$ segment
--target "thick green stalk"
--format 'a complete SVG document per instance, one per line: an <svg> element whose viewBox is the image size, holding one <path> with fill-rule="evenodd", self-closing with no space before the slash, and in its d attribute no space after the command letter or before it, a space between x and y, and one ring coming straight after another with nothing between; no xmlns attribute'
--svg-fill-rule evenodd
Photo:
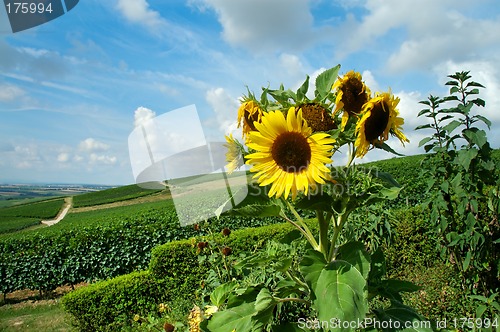
<svg viewBox="0 0 500 332"><path fill-rule="evenodd" d="M289 201L285 200L285 201L287 205L294 215L297 221L298 222L295 222L288 218L284 218L293 225L300 231L301 231L314 249L319 251L320 249L319 245L316 240L314 236L307 225L304 222L302 218L298 213L293 206Z"/></svg>
<svg viewBox="0 0 500 332"><path fill-rule="evenodd" d="M326 259L328 259L329 247L330 244L328 238L328 231L330 219L329 218L325 218L323 211L319 210L316 211L319 225L319 247L325 258Z"/></svg>
<svg viewBox="0 0 500 332"><path fill-rule="evenodd" d="M331 241L329 252L327 258L327 262L330 262L334 260L336 256L337 250L337 248L336 243L349 214L350 213L343 213L345 214L338 215L336 221L334 225L334 232L333 237Z"/></svg>

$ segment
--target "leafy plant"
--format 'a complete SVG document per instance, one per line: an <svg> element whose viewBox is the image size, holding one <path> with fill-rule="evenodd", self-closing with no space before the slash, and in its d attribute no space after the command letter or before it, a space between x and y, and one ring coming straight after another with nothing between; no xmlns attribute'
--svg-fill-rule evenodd
<svg viewBox="0 0 500 332"><path fill-rule="evenodd" d="M418 116L424 116L430 119L429 123L417 127L418 130L431 129L434 133L419 143L428 152L432 152L423 164L425 175L428 179L428 191L432 195L426 203L430 210L430 219L440 237L440 246L442 257L456 266L462 277L462 285L472 292L487 296L498 287L499 272L498 267L500 256L498 241L500 230L498 215L500 209L499 190L498 164L492 157L492 150L488 141L486 131L481 128L481 124L489 128L492 123L481 114L472 113L476 108L485 106L484 100L476 96L484 86L472 80L467 70L447 76L451 79L445 84L451 87L449 96L442 98L431 95L428 100L420 102L428 107L420 112Z"/></svg>
<svg viewBox="0 0 500 332"><path fill-rule="evenodd" d="M219 310L201 324L201 328L208 331L304 331L309 329L308 324L299 325L297 320L279 319L283 304L292 303L302 306L299 318L317 322L321 331L353 331L360 328L372 329L372 325L363 326L358 323L369 317L384 323L395 320L403 324L424 320L414 310L404 304L401 293L415 291L419 288L406 281L387 279L385 261L381 251L374 251L385 240L389 241L389 223L377 218L370 220L371 226L354 217L354 211L363 211L366 217L379 212L374 205L396 198L401 188L391 175L355 165L355 158L361 158L374 147L394 152L385 142L390 135L395 136L403 143L408 141L401 131L402 120L396 108L399 101L388 92L371 96L359 73L349 72L342 78L337 78L340 65L322 72L317 78L313 100L308 97L309 76L296 92L281 87L275 91L265 87L259 101L252 93L243 98L238 116L248 150L233 138L229 137L228 167L235 167L240 157L233 154L239 149L257 180L249 189L250 195L227 215L277 216L294 226L300 233L307 248L299 255L292 247L285 247L290 253L282 255L278 247L270 247L244 259L235 266L245 269L257 268L259 278L236 280L221 285L212 292L210 300ZM326 167L335 151L344 145L350 153L345 167ZM301 209L315 212L316 233L297 211ZM385 299L382 305L373 308L369 307L369 300L376 297ZM358 241L374 229L378 234L363 242ZM356 223L362 224L363 230L356 230Z"/></svg>

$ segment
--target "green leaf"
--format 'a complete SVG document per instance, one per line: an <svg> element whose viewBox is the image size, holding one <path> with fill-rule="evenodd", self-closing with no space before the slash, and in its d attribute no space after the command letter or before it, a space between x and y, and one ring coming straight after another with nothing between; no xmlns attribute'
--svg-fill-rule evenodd
<svg viewBox="0 0 500 332"><path fill-rule="evenodd" d="M339 247L338 254L337 258L347 262L354 266L361 274L366 280L369 276L370 270L370 256L361 242L349 242Z"/></svg>
<svg viewBox="0 0 500 332"><path fill-rule="evenodd" d="M418 117L431 112L430 111L429 109L424 109L420 111L417 116Z"/></svg>
<svg viewBox="0 0 500 332"><path fill-rule="evenodd" d="M318 312L318 321L356 321L364 319L368 311L367 288L366 281L359 271L346 261L337 260L330 263L322 270L314 287L311 287L315 297L312 307ZM327 327L325 331L338 330L331 327ZM345 331L350 329L341 329Z"/></svg>
<svg viewBox="0 0 500 332"><path fill-rule="evenodd" d="M381 144L375 144L375 147L394 154L400 156L404 156L404 155L399 153L394 150L388 145L384 142Z"/></svg>
<svg viewBox="0 0 500 332"><path fill-rule="evenodd" d="M314 211L319 209L320 210L333 213L334 212L331 206L331 200L332 200L331 196L326 193L322 191L315 195L307 195L300 199L295 204L296 208L308 210L312 210Z"/></svg>
<svg viewBox="0 0 500 332"><path fill-rule="evenodd" d="M251 216L256 216L251 214L260 209L264 216L271 214L271 216L278 216L281 210L278 204L279 200L270 199L261 188L252 183L250 183L247 187L234 192L232 197L227 200L220 206L216 209L215 214L218 218L222 215L242 215L247 216L247 212ZM234 197L241 195L241 191L246 191L246 195L244 199L234 207L233 204ZM250 205L250 208L246 209L244 208Z"/></svg>
<svg viewBox="0 0 500 332"><path fill-rule="evenodd" d="M463 131L463 135L468 138L468 140L474 144L476 144L479 148L480 149L487 143L487 139L486 132L482 130L478 130L477 128L472 128L474 129L465 130Z"/></svg>
<svg viewBox="0 0 500 332"><path fill-rule="evenodd" d="M337 79L339 70L341 65L336 66L327 70L326 70L317 76L315 83L316 87L316 98L323 99L331 92L333 85Z"/></svg>
<svg viewBox="0 0 500 332"><path fill-rule="evenodd" d="M232 332L233 330L240 331L260 331L254 329L254 323L252 320L252 318L255 314L254 302L246 302L237 306L220 311L216 312L211 318L208 323L207 326L208 331L219 332Z"/></svg>
<svg viewBox="0 0 500 332"><path fill-rule="evenodd" d="M298 100L296 95L293 91L289 90L290 89L286 90L278 89L280 90L267 90L267 91L275 100L281 104L286 104L290 103L290 99L294 100L294 101Z"/></svg>
<svg viewBox="0 0 500 332"><path fill-rule="evenodd" d="M492 124L490 120L487 118L481 115L476 115L472 118L476 118L478 119L487 125L488 129L491 129L491 124Z"/></svg>
<svg viewBox="0 0 500 332"><path fill-rule="evenodd" d="M473 89L467 92L466 93L467 97L469 95L479 94L479 92L480 94L479 89L475 88L476 89Z"/></svg>
<svg viewBox="0 0 500 332"><path fill-rule="evenodd" d="M393 187L389 188L384 188L380 190L380 194L383 198L387 199L392 200L397 198L402 188L398 187Z"/></svg>
<svg viewBox="0 0 500 332"><path fill-rule="evenodd" d="M448 133L452 133L457 127L461 125L461 122L456 120L453 120L445 126L444 125L443 130L447 131Z"/></svg>
<svg viewBox="0 0 500 332"><path fill-rule="evenodd" d="M426 153L427 153L434 148L435 144L433 143L434 144L429 144L424 146L424 149Z"/></svg>
<svg viewBox="0 0 500 332"><path fill-rule="evenodd" d="M277 302L273 297L270 292L267 288L262 288L257 296L255 303L255 309L257 312L261 312L269 310L269 309L277 304Z"/></svg>
<svg viewBox="0 0 500 332"><path fill-rule="evenodd" d="M467 171L469 170L470 164L474 158L478 155L478 150L474 148L469 149L459 150L457 153L457 157L459 165L460 165Z"/></svg>
<svg viewBox="0 0 500 332"><path fill-rule="evenodd" d="M237 283L233 281L233 282L226 283L219 286L210 294L210 299L212 304L217 306L219 307L224 303L231 293L237 286Z"/></svg>
<svg viewBox="0 0 500 332"><path fill-rule="evenodd" d="M476 105L477 106L481 107L485 107L486 104L484 100L480 98L476 98L476 99L469 101L472 103Z"/></svg>
<svg viewBox="0 0 500 332"><path fill-rule="evenodd" d="M483 85L477 82L471 81L472 82L467 83L466 87L477 87L486 88Z"/></svg>
<svg viewBox="0 0 500 332"><path fill-rule="evenodd" d="M384 322L387 324L386 326L396 327L396 321L400 328L388 328L383 331L408 331L421 332L434 331L430 325L429 327L430 322L418 314L411 308L400 303L394 302L389 308L383 309L378 309L374 310L374 312L380 322L381 326ZM404 329L408 324L408 328Z"/></svg>
<svg viewBox="0 0 500 332"><path fill-rule="evenodd" d="M433 139L433 137L427 137L423 138L419 143L419 146L417 147L420 147L424 145Z"/></svg>
<svg viewBox="0 0 500 332"><path fill-rule="evenodd" d="M317 281L326 264L326 261L323 254L320 252L312 249L308 249L303 257L299 265L300 270L306 281L308 285L312 288L316 288ZM311 299L314 300L315 294L311 294Z"/></svg>
<svg viewBox="0 0 500 332"><path fill-rule="evenodd" d="M382 250L380 247L372 254L371 259L371 264L369 278L370 282L373 282L372 281L377 283L385 276L386 272L386 263L384 255Z"/></svg>
<svg viewBox="0 0 500 332"><path fill-rule="evenodd" d="M420 125L415 128L415 130L425 129L432 128L431 124L423 124L425 125Z"/></svg>
<svg viewBox="0 0 500 332"><path fill-rule="evenodd" d="M463 262L463 269L465 272L468 268L471 260L471 251L468 251L466 255L465 260Z"/></svg>
<svg viewBox="0 0 500 332"><path fill-rule="evenodd" d="M394 179L390 173L379 171L378 171L374 173L375 176L380 179L393 186L398 188L402 186Z"/></svg>
<svg viewBox="0 0 500 332"><path fill-rule="evenodd" d="M277 272L286 272L290 267L292 263L292 258L285 258L275 262L273 265Z"/></svg>
<svg viewBox="0 0 500 332"><path fill-rule="evenodd" d="M310 78L307 74L305 82L299 88L296 93L298 102L299 101L302 101L306 95L309 87L309 80Z"/></svg>

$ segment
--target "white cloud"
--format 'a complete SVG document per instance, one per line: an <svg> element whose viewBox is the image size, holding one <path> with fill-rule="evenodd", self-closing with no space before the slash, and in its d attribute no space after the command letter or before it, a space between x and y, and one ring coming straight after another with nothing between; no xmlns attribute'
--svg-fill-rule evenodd
<svg viewBox="0 0 500 332"><path fill-rule="evenodd" d="M312 38L313 34L312 28L313 22L313 17L309 9L309 0L255 0L251 1L241 0L200 0L200 8L205 9L207 5L214 9L223 28L222 36L229 44L242 47L257 53L264 51L300 48Z"/></svg>
<svg viewBox="0 0 500 332"><path fill-rule="evenodd" d="M375 79L371 71L367 70L366 70L361 74L362 76L362 78L365 83L372 92L375 92L384 90L385 89L381 89L379 84Z"/></svg>
<svg viewBox="0 0 500 332"><path fill-rule="evenodd" d="M57 161L63 163L65 163L69 161L70 157L69 153L60 153L57 157Z"/></svg>
<svg viewBox="0 0 500 332"><path fill-rule="evenodd" d="M134 23L142 24L150 28L158 28L166 24L164 20L163 20L158 12L150 9L147 0L118 0L116 7L125 17L125 18Z"/></svg>
<svg viewBox="0 0 500 332"><path fill-rule="evenodd" d="M93 138L88 138L80 142L78 147L81 151L85 152L104 151L109 150L110 146L97 140Z"/></svg>
<svg viewBox="0 0 500 332"><path fill-rule="evenodd" d="M143 124L149 120L153 119L156 115L156 113L150 109L140 106L135 110L134 115L134 127L136 127Z"/></svg>
<svg viewBox="0 0 500 332"><path fill-rule="evenodd" d="M100 163L110 165L116 164L117 160L117 158L113 156L105 155L100 155L95 153L91 153L89 157L89 160L90 164Z"/></svg>
<svg viewBox="0 0 500 332"><path fill-rule="evenodd" d="M2 84L4 85L0 85L0 101L10 101L23 96L25 93L25 91L17 86L8 84Z"/></svg>
<svg viewBox="0 0 500 332"><path fill-rule="evenodd" d="M229 93L222 88L221 87L208 90L206 94L206 100L211 107L215 114L219 131L226 133L233 127L236 121L236 117L239 104L237 98L232 97Z"/></svg>
<svg viewBox="0 0 500 332"><path fill-rule="evenodd" d="M382 51L390 54L385 68L394 73L412 69L419 69L430 70L433 65L442 63L448 60L463 61L471 58L484 57L492 50L497 51L500 43L500 36L497 32L500 28L500 21L488 19L479 19L471 15L472 3L462 0L444 0L440 1L426 0L416 0L409 4L403 1L395 0L365 0L363 7L368 13L358 20L350 14L340 29L339 35L349 37L341 39L337 50L339 57L344 57L353 52L361 50L367 47L377 46L377 52Z"/></svg>

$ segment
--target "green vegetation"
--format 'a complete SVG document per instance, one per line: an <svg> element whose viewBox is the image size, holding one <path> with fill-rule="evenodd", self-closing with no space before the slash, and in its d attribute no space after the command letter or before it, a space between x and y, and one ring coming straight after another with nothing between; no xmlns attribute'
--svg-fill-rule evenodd
<svg viewBox="0 0 500 332"><path fill-rule="evenodd" d="M145 316L152 314L157 316L160 303L167 303L178 311L188 311L194 302L200 300L201 293L197 291L206 279L211 266L201 259L205 252L213 251L220 257L220 250L226 246L232 248L232 255L237 256L246 252L261 248L270 240L283 240L290 237L298 237L298 232L286 224L281 224L254 228L249 228L232 232L229 238L219 234L215 234L206 238L200 237L190 240L174 241L158 247L153 250L149 270L130 274L82 288L68 294L63 299L64 309L73 315L81 331L105 331L122 330L133 323L133 317L137 314ZM209 246L199 251L198 241L209 241ZM129 300L134 297L134 301Z"/></svg>
<svg viewBox="0 0 500 332"><path fill-rule="evenodd" d="M2 238L0 245L0 292L7 293L22 289L39 290L43 292L50 291L61 285L71 285L84 281L92 281L110 278L136 270L144 269L148 264L152 248L164 243L206 233L209 229L195 230L192 226L180 227L171 200L158 202L71 214L62 221L53 226L22 234L17 234ZM222 218L208 222L214 228L230 225L233 229L272 223L272 219L243 218L239 219Z"/></svg>
<svg viewBox="0 0 500 332"><path fill-rule="evenodd" d="M127 185L129 186L124 186L105 190L78 195L74 197L73 202L73 206L76 208L81 207L92 206L110 203L132 199L153 194L163 190L148 189L144 189L137 185Z"/></svg>
<svg viewBox="0 0 500 332"><path fill-rule="evenodd" d="M54 332L66 332L75 331L75 328L70 324L71 318L67 313L62 310L60 303L56 300L47 300L43 301L29 302L4 306L0 307L0 331L18 332L25 331Z"/></svg>
<svg viewBox="0 0 500 332"><path fill-rule="evenodd" d="M53 218L58 214L64 202L64 198L59 198L57 199L47 200L39 202L19 205L8 207L0 208L0 234L5 233L14 232L30 226L39 224L41 220Z"/></svg>

